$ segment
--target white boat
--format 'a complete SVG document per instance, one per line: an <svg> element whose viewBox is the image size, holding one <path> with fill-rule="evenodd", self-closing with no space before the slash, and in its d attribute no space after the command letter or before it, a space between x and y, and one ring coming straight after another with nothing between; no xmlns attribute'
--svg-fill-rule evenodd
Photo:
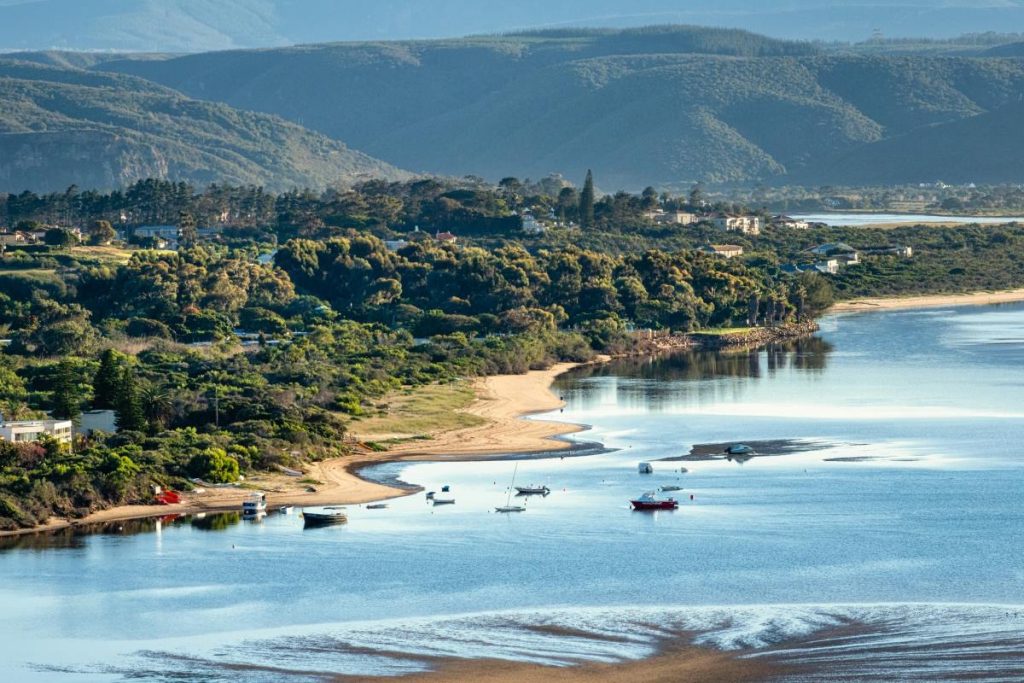
<svg viewBox="0 0 1024 683"><path fill-rule="evenodd" d="M455 498L443 498L435 497L431 500L434 506L443 505L448 505L455 504Z"/></svg>
<svg viewBox="0 0 1024 683"><path fill-rule="evenodd" d="M267 498L265 493L261 492L257 492L252 494L243 501L242 510L244 515L255 515L266 512L267 504Z"/></svg>
<svg viewBox="0 0 1024 683"><path fill-rule="evenodd" d="M641 474L653 474L653 468L651 464L647 462L642 462L638 464L638 472Z"/></svg>
<svg viewBox="0 0 1024 683"><path fill-rule="evenodd" d="M542 495L546 496L550 493L550 489L546 486L527 486L525 487L514 487L518 494L523 495Z"/></svg>
<svg viewBox="0 0 1024 683"><path fill-rule="evenodd" d="M500 506L495 508L495 511L499 513L506 513L525 512L526 508L522 506L512 506L510 503L518 466L517 462L514 468L512 481L508 490L508 496L505 506Z"/></svg>
<svg viewBox="0 0 1024 683"><path fill-rule="evenodd" d="M673 485L666 485L661 487L660 486L660 490L664 492L668 492L679 491L683 490L683 486Z"/></svg>
<svg viewBox="0 0 1024 683"><path fill-rule="evenodd" d="M278 509L281 514L287 514L285 515L291 514L294 510L294 506L290 505L285 505Z"/></svg>

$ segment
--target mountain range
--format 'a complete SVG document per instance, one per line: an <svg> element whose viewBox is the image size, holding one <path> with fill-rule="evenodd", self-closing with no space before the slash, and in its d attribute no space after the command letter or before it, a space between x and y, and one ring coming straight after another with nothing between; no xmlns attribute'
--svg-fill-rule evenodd
<svg viewBox="0 0 1024 683"><path fill-rule="evenodd" d="M613 30L563 30L455 40L330 44L276 49L228 51L161 59L114 60L95 67L140 76L195 97L282 116L410 171L497 178L509 174L537 177L556 172L578 179L591 167L605 189L684 185L695 181L829 183L846 177L881 177L900 182L979 180L954 123L998 111L1020 100L1024 91L1024 61L1012 58L836 54L806 43L782 41L740 31L682 27ZM957 160L934 166L915 165L908 151L936 144L965 153ZM1024 181L1024 169L1014 165L1024 150L1009 143L990 151L1000 157L1001 180Z"/></svg>
<svg viewBox="0 0 1024 683"><path fill-rule="evenodd" d="M0 189L57 188L72 183L105 187L147 174L206 182L256 182L272 187L319 186L368 174L397 178L408 172L497 179L509 175L537 178L557 172L577 181L592 168L601 189L686 188L692 183L857 184L935 182L1024 182L1024 138L1013 125L1024 99L1024 63L1015 44L977 49L977 56L895 50L891 53L838 51L810 42L781 40L739 30L660 25L636 29L563 29L445 40L335 43L193 54L36 52L11 55L0 66Z"/></svg>
<svg viewBox="0 0 1024 683"><path fill-rule="evenodd" d="M383 40L450 37L543 28L590 27L620 28L659 24L691 24L746 29L781 38L852 41L865 40L878 32L893 36L948 37L967 32L1024 31L1024 4L1019 0L785 0L777 3L760 0L718 0L714 3L672 0L520 0L503 3L472 0L209 0L0 0L0 50L48 49L189 52L338 41Z"/></svg>
<svg viewBox="0 0 1024 683"><path fill-rule="evenodd" d="M213 182L260 185L278 189L309 186L319 187L363 176L400 178L406 175L391 166L349 149L339 142L274 116L240 111L223 104L194 100L167 88L136 77L0 59L0 191L60 191L73 184L89 188L114 188L148 176L181 180L203 185Z"/></svg>

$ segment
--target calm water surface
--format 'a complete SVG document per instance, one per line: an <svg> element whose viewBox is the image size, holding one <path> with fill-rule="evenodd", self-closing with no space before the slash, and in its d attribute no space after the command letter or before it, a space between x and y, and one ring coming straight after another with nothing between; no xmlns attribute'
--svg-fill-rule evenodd
<svg viewBox="0 0 1024 683"><path fill-rule="evenodd" d="M498 656L546 663L648 656L671 632L692 631L703 644L789 661L820 664L846 680L1021 680L1024 676L1024 448L1024 305L848 315L825 319L821 338L750 354L697 354L613 364L563 378L556 389L569 401L563 418L592 425L579 439L600 441L612 450L598 455L521 461L518 483L546 483L553 494L528 500L525 514L498 516L513 469L513 462L379 465L370 474L436 487L450 483L457 505L432 509L420 494L395 502L385 511L350 507L348 526L304 531L298 516L271 515L257 525L228 516L113 526L100 535L34 537L10 541L0 553L0 681L212 680L323 681L333 674L392 674L423 669L431 656ZM739 462L662 460L686 454L695 443L798 439L799 452ZM630 512L627 499L664 483L685 486L679 511L653 514ZM637 474L639 461L653 461L654 475Z"/></svg>
<svg viewBox="0 0 1024 683"><path fill-rule="evenodd" d="M874 225L900 223L916 223L1003 224L1013 222L1024 222L1024 217L961 216L931 215L923 214L875 213L850 213L826 212L822 213L792 214L792 216L808 221L822 223L831 226L869 227Z"/></svg>

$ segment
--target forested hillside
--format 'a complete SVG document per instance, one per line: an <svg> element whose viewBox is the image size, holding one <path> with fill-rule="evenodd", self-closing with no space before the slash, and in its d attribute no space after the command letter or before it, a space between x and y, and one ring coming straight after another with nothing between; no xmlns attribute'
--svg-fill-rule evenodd
<svg viewBox="0 0 1024 683"><path fill-rule="evenodd" d="M239 111L226 105L193 100L171 90L139 78L0 59L0 191L62 190L72 185L106 188L119 187L140 178L154 177L205 183L215 182L250 183L271 187L322 186L362 175L396 178L402 175L397 169L350 149L336 141L272 116Z"/></svg>
<svg viewBox="0 0 1024 683"><path fill-rule="evenodd" d="M683 27L658 27L623 31L562 31L443 41L335 44L270 50L222 52L159 60L112 61L96 67L141 75L196 97L279 115L339 139L398 166L419 171L498 178L501 173L540 177L554 171L577 177L592 167L608 189L641 187L644 182L681 186L696 180L715 182L754 181L832 183L845 177L844 158L867 145L900 137L899 146L876 145L870 164L884 168L887 181L913 183L966 175L958 160L926 165L913 162L934 141L929 127L985 114L1017 100L1024 91L1024 63L1011 59L825 54L808 44L778 41L743 32ZM1024 170L1007 167L989 181L1024 181ZM1007 155L1024 152L1010 143Z"/></svg>

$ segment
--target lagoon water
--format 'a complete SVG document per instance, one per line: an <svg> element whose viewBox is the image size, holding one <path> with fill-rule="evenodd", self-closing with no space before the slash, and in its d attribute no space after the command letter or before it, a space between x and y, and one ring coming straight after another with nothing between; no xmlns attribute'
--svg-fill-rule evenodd
<svg viewBox="0 0 1024 683"><path fill-rule="evenodd" d="M568 375L555 387L569 402L562 419L593 425L577 439L603 443L607 452L520 461L517 484L546 483L552 495L528 500L525 514L497 515L513 471L513 462L388 464L372 468L371 477L395 477L433 489L450 483L457 504L433 509L420 494L393 502L385 511L350 506L347 526L304 531L297 516L271 515L257 525L228 516L111 526L106 534L23 538L0 549L0 681L205 680L324 681L334 674L393 674L424 669L436 656L494 656L553 663L644 657L666 638L685 631L702 644L748 655L821 666L841 680L1022 680L1024 672L1024 305L842 315L824 319L820 338L758 352L625 361ZM720 458L678 461L694 444L784 441L787 453L737 462ZM680 510L650 514L629 511L628 498L667 483L682 485ZM637 474L639 461L653 461L654 475Z"/></svg>
<svg viewBox="0 0 1024 683"><path fill-rule="evenodd" d="M856 213L827 212L823 213L792 214L792 216L804 220L832 226L870 227L875 225L902 224L946 223L957 224L979 224L983 225L1000 224L1015 222L1024 222L1024 217L1000 216L962 216L917 214L881 213L860 212Z"/></svg>

